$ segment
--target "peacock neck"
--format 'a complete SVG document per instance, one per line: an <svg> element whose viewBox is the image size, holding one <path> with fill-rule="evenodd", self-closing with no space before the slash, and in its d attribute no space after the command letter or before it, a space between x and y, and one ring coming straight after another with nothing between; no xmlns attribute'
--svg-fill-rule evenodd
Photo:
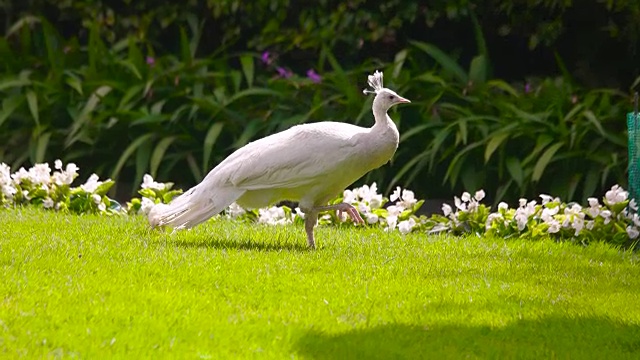
<svg viewBox="0 0 640 360"><path fill-rule="evenodd" d="M373 129L385 130L386 129L397 129L394 123L387 113L387 109L374 105L373 111L375 122Z"/></svg>

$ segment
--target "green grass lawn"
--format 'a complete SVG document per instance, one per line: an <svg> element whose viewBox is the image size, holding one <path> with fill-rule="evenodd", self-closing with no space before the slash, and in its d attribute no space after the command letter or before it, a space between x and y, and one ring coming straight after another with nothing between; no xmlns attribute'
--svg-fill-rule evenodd
<svg viewBox="0 0 640 360"><path fill-rule="evenodd" d="M388 234L380 230L317 228L318 250L309 252L301 226L274 227L240 224L220 219L174 235L150 230L142 217L72 216L34 210L1 210L0 215L0 358L76 357L87 358L316 358L320 359L467 358L577 358L609 359L640 358L640 256L599 244L583 247L575 244L536 241Z"/></svg>

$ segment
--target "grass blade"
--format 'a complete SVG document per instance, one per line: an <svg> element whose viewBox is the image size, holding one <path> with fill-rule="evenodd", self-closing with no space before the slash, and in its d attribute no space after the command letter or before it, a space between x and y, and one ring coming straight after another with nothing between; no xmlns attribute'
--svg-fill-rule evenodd
<svg viewBox="0 0 640 360"><path fill-rule="evenodd" d="M38 102L37 96L34 91L30 90L29 89L26 94L27 101L30 112L36 124L39 125L40 123L39 115Z"/></svg>
<svg viewBox="0 0 640 360"><path fill-rule="evenodd" d="M254 60L253 56L249 55L244 55L240 57L240 60L243 72L249 88L253 87L254 75Z"/></svg>

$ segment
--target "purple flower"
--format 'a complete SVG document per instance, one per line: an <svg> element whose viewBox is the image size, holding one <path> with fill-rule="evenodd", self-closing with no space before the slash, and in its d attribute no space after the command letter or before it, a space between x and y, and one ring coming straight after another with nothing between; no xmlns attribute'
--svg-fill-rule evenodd
<svg viewBox="0 0 640 360"><path fill-rule="evenodd" d="M314 71L313 69L309 69L307 72L307 76L312 82L316 83L320 83L322 80L321 76Z"/></svg>
<svg viewBox="0 0 640 360"><path fill-rule="evenodd" d="M153 57L149 56L147 56L146 59L146 63L150 66L154 66L155 64L155 59Z"/></svg>
<svg viewBox="0 0 640 360"><path fill-rule="evenodd" d="M526 83L524 88L524 92L526 93L530 93L531 91L531 85L528 83Z"/></svg>
<svg viewBox="0 0 640 360"><path fill-rule="evenodd" d="M264 64L269 65L271 64L272 60L269 52L268 51L264 51L261 56L261 60Z"/></svg>
<svg viewBox="0 0 640 360"><path fill-rule="evenodd" d="M293 74L290 70L278 66L277 68L276 66L276 71L277 71L280 77L286 78L290 78Z"/></svg>

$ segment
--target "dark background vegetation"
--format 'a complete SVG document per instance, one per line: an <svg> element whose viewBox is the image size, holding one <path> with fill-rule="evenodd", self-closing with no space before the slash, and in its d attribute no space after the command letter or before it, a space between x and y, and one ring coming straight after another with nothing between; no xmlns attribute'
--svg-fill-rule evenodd
<svg viewBox="0 0 640 360"><path fill-rule="evenodd" d="M414 102L392 112L403 135L399 150L391 165L369 174L362 182L377 181L383 190L399 184L414 189L421 197L446 198L463 190L485 189L491 201L552 193L566 200L583 200L618 182L626 187L626 141L625 114L633 108L630 99L639 75L640 1L571 0L343 1L289 1L283 0L221 1L4 1L0 1L0 25L5 34L0 40L0 101L0 159L14 168L57 158L78 163L85 178L93 172L118 179L120 193L129 194L146 172L186 188L202 178L209 169L235 149L252 140L299 123L326 120L346 121L366 126L371 125L370 100L361 94L367 74L378 68L385 70L385 83ZM319 83L306 76L310 68L323 78Z"/></svg>

